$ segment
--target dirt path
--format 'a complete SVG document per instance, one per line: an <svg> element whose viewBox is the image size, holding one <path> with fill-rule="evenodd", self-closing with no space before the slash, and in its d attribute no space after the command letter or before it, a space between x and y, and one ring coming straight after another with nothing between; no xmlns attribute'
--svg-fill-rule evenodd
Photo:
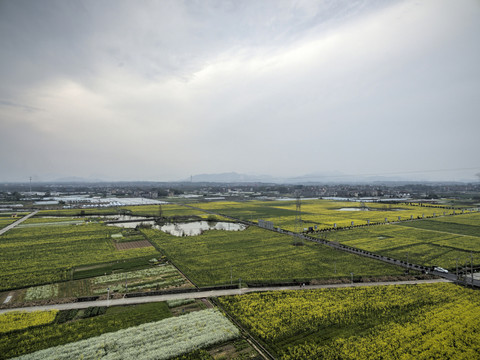
<svg viewBox="0 0 480 360"><path fill-rule="evenodd" d="M60 310L79 309L95 306L117 306L156 302L160 302L170 300L187 299L191 298L196 299L234 295L240 295L252 292L293 290L303 290L329 288L354 287L373 286L403 285L408 284L436 283L441 282L450 282L449 280L441 279L434 279L432 280L416 280L408 281L386 282L356 283L325 285L308 285L301 288L298 286L286 286L272 287L250 288L204 291L152 296L106 300L102 300L86 302L79 302L29 307L5 309L0 309L0 313L15 311L30 311L52 310L56 309Z"/></svg>

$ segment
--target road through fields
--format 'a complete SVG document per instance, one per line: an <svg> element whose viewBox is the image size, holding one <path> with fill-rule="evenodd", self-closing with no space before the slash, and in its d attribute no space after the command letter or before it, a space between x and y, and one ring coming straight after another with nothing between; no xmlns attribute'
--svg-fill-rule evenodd
<svg viewBox="0 0 480 360"><path fill-rule="evenodd" d="M445 279L433 279L431 280L415 280L407 281L385 282L355 283L323 285L288 286L266 287L217 290L191 292L150 296L105 300L101 300L85 302L78 302L48 305L28 307L4 309L0 309L0 313L15 311L28 311L59 310L80 309L95 306L120 306L138 304L153 302L160 302L169 300L188 299L192 298L194 299L246 294L252 292L278 291L287 290L305 290L329 288L355 287L372 286L405 285L445 282L451 282Z"/></svg>
<svg viewBox="0 0 480 360"><path fill-rule="evenodd" d="M13 223L0 230L0 235L1 235L10 230L16 226L23 222L29 218L37 214L38 212L38 210L35 211L25 216Z"/></svg>

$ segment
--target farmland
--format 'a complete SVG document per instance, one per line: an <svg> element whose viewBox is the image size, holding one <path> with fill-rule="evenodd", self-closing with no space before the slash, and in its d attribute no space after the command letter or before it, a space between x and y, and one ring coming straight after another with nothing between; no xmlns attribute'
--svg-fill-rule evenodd
<svg viewBox="0 0 480 360"><path fill-rule="evenodd" d="M239 278L244 282L291 282L295 280L303 281L315 279L349 278L352 272L357 276L369 277L374 276L399 275L403 273L401 269L373 260L337 251L327 247L306 242L303 246L293 246L292 237L253 227L240 232L208 231L201 235L192 237L177 237L155 230L148 229L142 230L153 243L170 259L195 283L200 286L238 282Z"/></svg>
<svg viewBox="0 0 480 360"><path fill-rule="evenodd" d="M301 200L301 209L302 228L315 227L319 230L332 228L336 225L338 227L350 227L353 221L354 225L366 225L369 219L371 224L376 223L385 223L385 219L390 222L401 220L434 217L453 214L455 210L431 205L427 207L409 203L393 204L348 202L325 200ZM276 225L291 231L295 231L296 201L250 201L245 203L231 202L219 202L194 205L203 209L217 212L244 220L255 221L259 219L271 221Z"/></svg>
<svg viewBox="0 0 480 360"><path fill-rule="evenodd" d="M97 337L41 351L20 357L23 359L42 359L46 358L65 359L77 358L88 359L95 359L106 356L117 359L168 359L186 352L193 351L199 347L203 347L233 339L239 336L239 331L221 314L215 310L204 310L191 313L184 316L165 319L158 322L149 323L111 333L103 334Z"/></svg>
<svg viewBox="0 0 480 360"><path fill-rule="evenodd" d="M413 285L293 291L258 293L220 298L220 302L225 309L237 319L253 334L265 344L281 359L351 359L366 358L370 359L401 358L427 359L432 358L476 358L480 350L480 339L475 334L480 331L480 294L476 291L462 288L452 284L424 284Z"/></svg>
<svg viewBox="0 0 480 360"><path fill-rule="evenodd" d="M201 210L197 210L176 204L162 204L161 206L157 205L148 205L126 206L119 208L102 208L80 209L45 210L40 212L38 216L57 216L72 217L95 216L117 215L124 214L135 216L144 216L155 217L160 216L159 211L160 207L162 210L162 216L167 217L175 217L192 216L207 217L208 215Z"/></svg>
<svg viewBox="0 0 480 360"><path fill-rule="evenodd" d="M106 292L119 298L126 292L186 288L193 286L170 262L177 267L197 286L236 284L243 286L278 283L334 283L404 278L404 269L297 238L251 225L242 231L208 230L197 236L174 236L150 227L124 228L105 225L101 216L107 214L125 214L156 217L160 216L158 204L120 208L43 211L0 237L1 289L10 291L0 294L2 301L10 294L10 307L24 303L42 303L95 295L106 298ZM471 291L448 284L288 291L251 294L220 299L220 303L252 334L280 359L339 358L386 357L384 350L419 358L436 357L440 351L451 352L450 343L456 341L457 354L470 354L468 349L478 349L478 343L469 335L480 329L463 324L479 321L478 298ZM437 216L453 209L405 204L366 204L305 199L302 203L302 221L300 229L295 222L296 201L266 201L195 203L196 207L250 221L268 220L285 229L296 230L314 226L323 231L312 235L391 257L428 266L437 265L452 269L458 259L469 259L480 251L480 213L468 213L459 215ZM143 356L160 353L173 357L210 359L215 352L235 354L243 345L233 345L238 330L228 330L232 337L220 335L210 342L202 329L209 329L207 325L197 328L185 320L172 320L173 328L182 329L179 333L171 332L159 333L144 323L159 321L168 329L166 318L194 313L206 306L202 302L190 300L177 300L172 302L113 308L93 308L35 315L30 319L22 313L5 331L0 342L0 353L6 358L28 354L26 358L61 357L67 352L80 351L86 356L103 354L118 357L122 356L107 349L116 345L126 355L134 345L123 337L137 340L137 332L167 344L169 337L186 338L195 345L182 345L190 354L172 348L160 348L152 341L145 341ZM172 204L162 205L162 217L181 220L213 217L199 209ZM421 341L434 347L425 336L436 338L433 326L437 326L447 345L442 350L436 349L429 353ZM455 337L448 330L456 316L463 325L455 327ZM197 349L218 342L223 343L219 348ZM124 331L122 340L112 333L119 330ZM188 330L189 325L197 332L198 336ZM385 345L395 343L395 350ZM401 334L394 343L395 332Z"/></svg>
<svg viewBox="0 0 480 360"><path fill-rule="evenodd" d="M460 264L474 255L477 261L480 247L480 213L462 215L405 222L392 225L373 226L343 231L332 232L327 234L327 239L383 255L403 260L408 256L409 262L429 266L437 265L452 269L456 267L457 258Z"/></svg>
<svg viewBox="0 0 480 360"><path fill-rule="evenodd" d="M206 217L207 216L204 212L179 205L175 204L162 204L161 208L162 210L162 216L167 217L192 216ZM132 215L139 216L159 216L159 205L145 205L141 206L132 206L124 208L130 211Z"/></svg>
<svg viewBox="0 0 480 360"><path fill-rule="evenodd" d="M44 311L26 312L16 311L0 315L0 333L6 333L19 330L51 323L55 320L58 310L51 310L49 311Z"/></svg>
<svg viewBox="0 0 480 360"><path fill-rule="evenodd" d="M110 289L110 294L130 292L146 291L151 289L156 290L161 290L171 288L188 288L192 286L173 266L170 265L150 266L144 269L125 272L117 272L107 275L83 279L43 285L20 290L16 290L14 298L10 301L17 303L77 297L107 294L107 289Z"/></svg>
<svg viewBox="0 0 480 360"><path fill-rule="evenodd" d="M61 281L70 279L70 270L76 266L97 264L109 261L115 261L144 256L159 256L154 247L134 249L123 251L116 251L110 235L119 231L99 224L84 224L86 225L53 226L13 229L1 236L0 247L0 260L2 264L2 274L0 274L0 290Z"/></svg>
<svg viewBox="0 0 480 360"><path fill-rule="evenodd" d="M87 314L88 309L84 310L72 310L60 312L55 322L41 326L32 327L21 330L9 332L0 337L0 358L8 358L25 354L55 346L65 344L134 326L149 322L162 320L171 316L168 306L164 303L154 303L123 307L116 307L107 309L103 309L103 314L97 312L96 317L90 310ZM2 314L0 317L5 316L9 314Z"/></svg>
<svg viewBox="0 0 480 360"><path fill-rule="evenodd" d="M0 229L1 229L11 224L19 219L19 218L12 217L11 214L2 214L0 217Z"/></svg>

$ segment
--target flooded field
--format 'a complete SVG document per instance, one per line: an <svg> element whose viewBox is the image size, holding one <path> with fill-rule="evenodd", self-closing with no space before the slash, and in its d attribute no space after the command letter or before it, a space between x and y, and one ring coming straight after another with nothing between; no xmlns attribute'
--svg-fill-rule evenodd
<svg viewBox="0 0 480 360"><path fill-rule="evenodd" d="M154 220L143 220L141 221L132 221L107 224L110 226L115 226L125 228L134 228L138 226L147 225L153 228L175 236L194 236L202 234L204 231L211 230L237 231L241 231L245 229L246 225L228 222L219 222L199 221L180 223L169 223L162 225L157 225ZM131 220L135 220L132 216Z"/></svg>
<svg viewBox="0 0 480 360"><path fill-rule="evenodd" d="M226 222L217 222L199 221L194 222L170 224L166 224L162 226L155 226L154 228L160 229L162 231L170 234L176 236L192 236L199 235L203 232L209 230L241 231L245 230L246 226L242 224Z"/></svg>

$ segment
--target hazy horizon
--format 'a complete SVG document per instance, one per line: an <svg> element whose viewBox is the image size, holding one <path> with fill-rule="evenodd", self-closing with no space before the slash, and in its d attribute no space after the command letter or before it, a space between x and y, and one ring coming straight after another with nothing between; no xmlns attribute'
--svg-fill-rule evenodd
<svg viewBox="0 0 480 360"><path fill-rule="evenodd" d="M111 181L180 181L199 174L237 173L286 178L315 174L351 176L396 176L428 181L478 181L480 170L478 142L480 105L480 2L474 0L304 1L204 1L200 2L162 1L53 1L4 0L0 2L0 75L0 182L48 181L73 177Z"/></svg>

